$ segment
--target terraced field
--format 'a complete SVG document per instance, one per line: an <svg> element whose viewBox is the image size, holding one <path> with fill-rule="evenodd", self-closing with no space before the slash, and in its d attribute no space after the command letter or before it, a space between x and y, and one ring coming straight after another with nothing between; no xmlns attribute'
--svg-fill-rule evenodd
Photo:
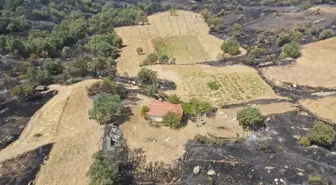
<svg viewBox="0 0 336 185"><path fill-rule="evenodd" d="M168 12L158 13L148 17L149 24L143 25L120 27L115 29L116 33L122 38L125 46L122 50L120 58L118 60L118 72L121 74L127 73L132 76L136 75L140 68L140 64L148 53L166 54L172 58L176 58L176 64L193 64L197 62L216 60L222 53L220 46L224 41L209 34L209 27L200 14L192 12L179 10L177 12L177 16L171 16ZM138 55L136 51L137 46L143 48L145 55Z"/></svg>
<svg viewBox="0 0 336 185"><path fill-rule="evenodd" d="M200 98L208 100L218 105L221 105L229 103L235 103L252 100L266 98L271 98L276 96L271 87L265 82L263 80L254 69L244 66L231 66L220 68L202 65L184 66L175 66L172 65L168 66L151 66L150 68L156 70L161 77L174 81L177 85L177 90L170 93L177 93L183 100L187 100L191 98ZM211 90L208 86L208 82L214 82L218 84L219 88L216 90Z"/></svg>

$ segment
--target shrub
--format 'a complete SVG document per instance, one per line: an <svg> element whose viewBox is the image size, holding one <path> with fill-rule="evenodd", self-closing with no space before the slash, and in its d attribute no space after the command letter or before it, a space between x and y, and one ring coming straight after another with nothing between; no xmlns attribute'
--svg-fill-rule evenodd
<svg viewBox="0 0 336 185"><path fill-rule="evenodd" d="M299 43L295 42L290 42L292 43L287 44L286 43L282 49L281 57L286 58L286 57L295 58L299 57L301 54L300 50L301 48Z"/></svg>
<svg viewBox="0 0 336 185"><path fill-rule="evenodd" d="M207 113L211 112L212 108L212 104L211 106L210 102L198 100L198 99L193 98L188 102L182 104L184 114L188 115L191 119L195 119L196 117L202 113Z"/></svg>
<svg viewBox="0 0 336 185"><path fill-rule="evenodd" d="M118 184L120 183L120 179L119 168L118 164L108 158L103 156L101 152L99 152L94 155L94 162L91 166L89 171L88 174L90 177L91 181L90 185L111 185Z"/></svg>
<svg viewBox="0 0 336 185"><path fill-rule="evenodd" d="M142 63L142 66L151 65L155 64L158 60L158 56L156 54L152 53L150 54L148 54Z"/></svg>
<svg viewBox="0 0 336 185"><path fill-rule="evenodd" d="M54 60L48 59L44 62L44 69L46 69L49 73L49 74L53 75L57 75L62 73L63 69L63 67L61 63L62 62L58 60Z"/></svg>
<svg viewBox="0 0 336 185"><path fill-rule="evenodd" d="M140 113L142 117L146 117L147 113L148 111L149 113L149 107L147 106L143 106L140 112Z"/></svg>
<svg viewBox="0 0 336 185"><path fill-rule="evenodd" d="M278 38L277 43L279 47L281 47L286 44L291 42L290 34L285 32L281 32L278 36Z"/></svg>
<svg viewBox="0 0 336 185"><path fill-rule="evenodd" d="M305 0L307 1L302 1L301 5L299 6L303 9L308 9L313 6L312 5L312 4L310 0Z"/></svg>
<svg viewBox="0 0 336 185"><path fill-rule="evenodd" d="M234 24L233 24L231 32L232 36L237 36L241 34L242 27L243 26L237 23L236 23Z"/></svg>
<svg viewBox="0 0 336 185"><path fill-rule="evenodd" d="M224 41L224 42L221 46L222 51L225 53L227 53L231 55L236 55L240 54L240 49L239 51L240 46L238 42L239 41L233 40L229 39L231 40Z"/></svg>
<svg viewBox="0 0 336 185"><path fill-rule="evenodd" d="M172 95L168 97L168 101L173 104L177 104L181 103L181 101L177 95L175 94Z"/></svg>
<svg viewBox="0 0 336 185"><path fill-rule="evenodd" d="M157 78L157 72L150 69L144 68L142 68L138 73L137 75L140 81L145 84L152 84L156 82Z"/></svg>
<svg viewBox="0 0 336 185"><path fill-rule="evenodd" d="M18 100L23 100L29 96L33 95L34 93L33 87L31 85L27 84L21 84L16 86L12 89L11 94L14 96L16 96L20 99Z"/></svg>
<svg viewBox="0 0 336 185"><path fill-rule="evenodd" d="M163 55L159 57L159 62L162 63L168 63L169 59L170 58L166 55Z"/></svg>
<svg viewBox="0 0 336 185"><path fill-rule="evenodd" d="M137 55L141 55L143 53L143 49L141 47L137 47L136 50L136 52L139 54Z"/></svg>
<svg viewBox="0 0 336 185"><path fill-rule="evenodd" d="M208 82L207 84L210 89L213 90L218 90L219 88L219 84L218 86L217 82Z"/></svg>
<svg viewBox="0 0 336 185"><path fill-rule="evenodd" d="M313 144L322 145L322 146L331 145L333 142L335 138L335 131L334 131L332 126L322 123L317 123L313 128L309 130L306 136L309 141Z"/></svg>
<svg viewBox="0 0 336 185"><path fill-rule="evenodd" d="M321 177L319 176L309 176L308 179L309 182L317 182L321 181Z"/></svg>
<svg viewBox="0 0 336 185"><path fill-rule="evenodd" d="M302 137L299 142L301 143L299 144L302 144L304 146L310 146L311 144L307 137Z"/></svg>
<svg viewBox="0 0 336 185"><path fill-rule="evenodd" d="M326 30L323 30L320 34L319 38L322 40L324 40L332 37L335 36L335 32L333 30L329 29L324 29Z"/></svg>
<svg viewBox="0 0 336 185"><path fill-rule="evenodd" d="M246 107L241 110L237 112L237 119L240 125L241 125L245 128L252 128L254 129L259 127L263 125L264 123L264 118L261 113L259 109L251 107Z"/></svg>
<svg viewBox="0 0 336 185"><path fill-rule="evenodd" d="M169 111L163 118L163 122L165 126L169 126L171 128L176 128L180 127L180 124L181 120L179 114L175 112Z"/></svg>
<svg viewBox="0 0 336 185"><path fill-rule="evenodd" d="M94 102L94 106L93 107L89 112L90 118L93 119L97 120L99 123L103 124L107 124L114 120L121 115L122 107L121 103L121 99L119 95L109 95L105 94L101 93L103 94L99 94L97 98Z"/></svg>

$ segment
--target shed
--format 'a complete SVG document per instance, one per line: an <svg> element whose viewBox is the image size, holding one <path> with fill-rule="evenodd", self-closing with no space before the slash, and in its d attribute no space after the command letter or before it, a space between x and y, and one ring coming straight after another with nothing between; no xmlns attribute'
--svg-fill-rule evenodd
<svg viewBox="0 0 336 185"><path fill-rule="evenodd" d="M161 122L163 121L163 117L169 112L176 112L182 119L183 113L183 109L181 104L173 104L168 102L156 100L155 100L147 107L149 107L149 111L147 114L148 118L152 120L157 122Z"/></svg>

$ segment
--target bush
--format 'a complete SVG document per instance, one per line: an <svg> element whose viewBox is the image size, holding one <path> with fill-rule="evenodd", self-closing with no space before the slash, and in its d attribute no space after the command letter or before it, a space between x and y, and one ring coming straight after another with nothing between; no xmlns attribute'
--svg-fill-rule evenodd
<svg viewBox="0 0 336 185"><path fill-rule="evenodd" d="M62 73L63 71L63 67L61 63L62 62L58 60L54 60L48 59L44 62L44 69L46 69L49 73L49 74L53 75L57 75Z"/></svg>
<svg viewBox="0 0 336 185"><path fill-rule="evenodd" d="M137 75L140 81L145 84L152 84L156 82L157 78L157 72L150 69L144 68L142 68L138 73Z"/></svg>
<svg viewBox="0 0 336 185"><path fill-rule="evenodd" d="M321 177L319 176L310 176L309 175L308 180L311 184L313 182L317 182L321 181Z"/></svg>
<svg viewBox="0 0 336 185"><path fill-rule="evenodd" d="M232 39L225 41L224 42L221 46L222 51L225 53L227 53L231 55L236 55L240 54L240 49L239 51L240 46L238 42L235 40L230 40Z"/></svg>
<svg viewBox="0 0 336 185"><path fill-rule="evenodd" d="M111 122L111 121L115 121L121 114L122 108L121 99L119 95L115 95L99 94L97 98L94 102L94 106L93 107L89 112L90 118L93 119L97 120L99 123L103 124L107 124Z"/></svg>
<svg viewBox="0 0 336 185"><path fill-rule="evenodd" d="M142 117L146 117L147 113L148 111L149 113L149 107L147 106L143 106L140 112L140 113Z"/></svg>
<svg viewBox="0 0 336 185"><path fill-rule="evenodd" d="M137 51L138 55L141 55L143 53L143 49L141 47L137 47L139 48L136 48L136 53Z"/></svg>
<svg viewBox="0 0 336 185"><path fill-rule="evenodd" d="M295 42L290 42L292 43L287 44L286 43L282 49L281 57L285 58L289 57L292 58L296 58L300 56L301 54L300 49L301 51L301 47L299 43Z"/></svg>
<svg viewBox="0 0 336 185"><path fill-rule="evenodd" d="M335 36L335 32L333 30L329 29L326 29L322 31L319 37L321 40L324 40L332 37Z"/></svg>
<svg viewBox="0 0 336 185"><path fill-rule="evenodd" d="M168 97L168 101L173 104L177 104L181 103L181 101L177 95L175 94L172 95Z"/></svg>
<svg viewBox="0 0 336 185"><path fill-rule="evenodd" d="M180 127L180 124L181 120L179 114L175 112L169 111L163 118L163 122L165 126L169 126L171 128L176 128Z"/></svg>
<svg viewBox="0 0 336 185"><path fill-rule="evenodd" d="M332 145L333 142L335 138L335 132L333 129L333 127L327 124L321 123L317 123L313 128L309 130L306 136L310 143L325 146Z"/></svg>
<svg viewBox="0 0 336 185"><path fill-rule="evenodd" d="M252 128L254 129L259 127L263 125L264 123L264 118L259 109L251 107L246 107L241 110L237 112L237 119L240 125L241 125L245 128Z"/></svg>
<svg viewBox="0 0 336 185"><path fill-rule="evenodd" d="M236 23L234 24L233 24L231 32L232 36L237 36L241 34L242 27L243 26L237 23Z"/></svg>
<svg viewBox="0 0 336 185"><path fill-rule="evenodd" d="M162 63L168 63L169 59L170 58L166 55L163 55L159 57L159 62Z"/></svg>
<svg viewBox="0 0 336 185"><path fill-rule="evenodd" d="M29 96L33 95L34 93L33 87L31 85L27 84L21 84L16 86L12 89L11 94L14 96L16 96L20 99L18 100L23 100Z"/></svg>
<svg viewBox="0 0 336 185"><path fill-rule="evenodd" d="M299 144L302 144L304 146L310 146L311 144L307 137L302 137L299 142L301 143Z"/></svg>
<svg viewBox="0 0 336 185"><path fill-rule="evenodd" d="M278 38L277 43L279 47L281 47L286 44L291 42L290 34L285 32L281 32L278 36Z"/></svg>
<svg viewBox="0 0 336 185"><path fill-rule="evenodd" d="M118 184L120 183L120 179L119 168L118 164L113 161L110 159L103 156L101 152L99 152L94 155L94 162L91 166L89 171L88 174L90 177L91 181L90 185L111 185Z"/></svg>
<svg viewBox="0 0 336 185"><path fill-rule="evenodd" d="M210 89L213 90L218 90L219 88L219 84L218 86L217 82L208 82L207 84Z"/></svg>
<svg viewBox="0 0 336 185"><path fill-rule="evenodd" d="M211 106L210 102L198 100L198 99L193 98L188 102L182 104L184 114L188 115L191 119L193 119L197 116L203 113L207 113L211 112L212 108L212 104Z"/></svg>

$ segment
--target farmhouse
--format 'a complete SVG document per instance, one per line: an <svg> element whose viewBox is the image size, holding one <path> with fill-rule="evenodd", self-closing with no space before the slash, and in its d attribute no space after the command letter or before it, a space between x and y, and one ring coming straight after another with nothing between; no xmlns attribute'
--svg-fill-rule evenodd
<svg viewBox="0 0 336 185"><path fill-rule="evenodd" d="M149 107L149 111L147 114L148 118L152 120L157 122L161 122L163 121L163 117L170 111L175 112L182 118L183 112L182 105L180 104L173 104L168 102L158 101L160 100L155 100L147 107Z"/></svg>

